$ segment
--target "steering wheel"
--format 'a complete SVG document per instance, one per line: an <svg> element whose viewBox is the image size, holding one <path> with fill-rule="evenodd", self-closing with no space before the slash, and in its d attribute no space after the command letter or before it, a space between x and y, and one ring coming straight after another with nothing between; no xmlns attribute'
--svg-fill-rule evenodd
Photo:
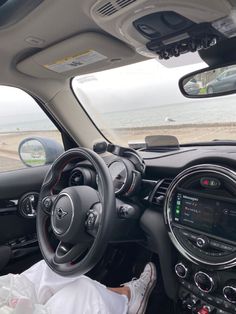
<svg viewBox="0 0 236 314"><path fill-rule="evenodd" d="M102 256L105 250L111 234L116 215L115 202L115 195L111 176L105 163L101 157L91 150L83 148L76 148L67 151L57 158L50 168L44 179L41 189L39 198L36 223L39 246L42 254L49 267L55 272L63 276L70 276L83 274L87 272L95 266ZM61 176L63 169L71 162L78 160L86 160L90 162L98 175L99 192L88 186L78 186L68 187L64 189L57 195L53 195L54 188ZM52 246L50 229L60 243Z"/></svg>

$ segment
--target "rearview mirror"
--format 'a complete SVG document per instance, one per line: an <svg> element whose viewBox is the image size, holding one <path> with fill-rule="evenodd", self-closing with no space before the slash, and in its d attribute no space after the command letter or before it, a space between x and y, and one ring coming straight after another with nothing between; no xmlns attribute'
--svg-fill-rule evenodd
<svg viewBox="0 0 236 314"><path fill-rule="evenodd" d="M202 69L192 73L186 75L180 79L179 84L180 89L183 95L188 97L195 98L213 97L218 96L236 93L236 64L232 65L228 65L219 67L209 68Z"/></svg>

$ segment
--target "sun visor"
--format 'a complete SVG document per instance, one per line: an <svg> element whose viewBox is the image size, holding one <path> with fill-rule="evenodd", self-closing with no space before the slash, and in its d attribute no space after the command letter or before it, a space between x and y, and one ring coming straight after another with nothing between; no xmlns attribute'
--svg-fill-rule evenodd
<svg viewBox="0 0 236 314"><path fill-rule="evenodd" d="M134 51L128 46L120 41L109 36L97 33L90 32L81 34L66 40L48 48L24 60L17 64L17 69L21 72L31 76L42 78L56 78L71 77L76 75L99 71L113 67L122 65L124 60L134 57Z"/></svg>

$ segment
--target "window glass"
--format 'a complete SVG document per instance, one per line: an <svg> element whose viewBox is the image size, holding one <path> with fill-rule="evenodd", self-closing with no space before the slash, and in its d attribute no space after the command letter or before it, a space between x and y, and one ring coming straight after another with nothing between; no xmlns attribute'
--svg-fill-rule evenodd
<svg viewBox="0 0 236 314"><path fill-rule="evenodd" d="M220 79L224 79L225 77L229 75L228 72L224 72L226 73L221 73L223 74L219 75Z"/></svg>
<svg viewBox="0 0 236 314"><path fill-rule="evenodd" d="M43 143L48 140L53 140L51 143L62 147L62 142L61 135L55 126L32 97L25 92L17 88L4 86L0 86L0 172L18 169L28 166L20 159L18 150L21 143L28 138L36 138ZM31 163L29 166L36 166L43 165L45 162L44 154L38 149L39 145L27 145L35 151L30 154L28 159ZM32 140L31 143L35 143Z"/></svg>
<svg viewBox="0 0 236 314"><path fill-rule="evenodd" d="M236 71L229 71L227 75L228 76L235 75L236 73Z"/></svg>
<svg viewBox="0 0 236 314"><path fill-rule="evenodd" d="M185 75L206 66L203 62L193 64L168 67L162 64L158 60L153 59L122 67L75 77L72 82L72 87L80 103L100 130L102 134L112 142L125 146L144 142L146 136L168 135L177 137L181 144L219 140L236 140L236 107L235 102L236 94L211 98L188 98L183 96L179 88L179 79ZM223 78L229 70L228 67L224 67L223 72L215 71L204 83L200 77L188 82L188 88L192 95L211 93L222 89Z"/></svg>

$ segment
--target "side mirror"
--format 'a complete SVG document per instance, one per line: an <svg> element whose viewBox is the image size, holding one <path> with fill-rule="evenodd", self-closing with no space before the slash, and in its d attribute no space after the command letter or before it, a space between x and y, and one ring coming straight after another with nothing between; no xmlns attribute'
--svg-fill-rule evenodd
<svg viewBox="0 0 236 314"><path fill-rule="evenodd" d="M48 164L51 164L64 150L61 144L60 144L54 140L46 138L38 137L31 137L23 140L19 145L18 152L21 160L25 165L29 167L40 166Z"/></svg>

